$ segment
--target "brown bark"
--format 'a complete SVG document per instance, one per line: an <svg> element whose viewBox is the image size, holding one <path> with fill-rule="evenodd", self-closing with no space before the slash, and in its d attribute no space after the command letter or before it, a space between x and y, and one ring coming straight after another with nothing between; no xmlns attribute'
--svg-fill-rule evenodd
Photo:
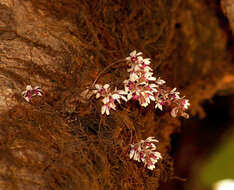
<svg viewBox="0 0 234 190"><path fill-rule="evenodd" d="M232 0L223 0L221 1L222 9L224 13L227 17L229 21L232 31L234 31L234 1Z"/></svg>
<svg viewBox="0 0 234 190"><path fill-rule="evenodd" d="M143 52L148 57L152 57L152 66L156 76L160 76L172 87L177 87L191 102L190 115L206 116L200 104L218 92L233 88L233 69L231 65L231 56L226 48L227 36L225 32L221 27L214 6L207 5L206 0L198 1L193 0L183 1L177 0L169 1L131 1L119 0L114 2L106 0L102 1L58 0L0 0L0 7L0 154L0 189L20 189L25 190L44 189L157 189L160 181L173 178L173 163L170 157L170 135L179 130L180 120L171 118L167 112L155 112L153 106L143 109L133 103L129 103L107 117L100 114L100 102L93 99L84 103L80 94L87 86L91 85L98 73L114 61L126 57L130 51L136 49ZM159 150L164 158L157 168L152 172L128 158L129 144L150 136L154 136L160 141ZM127 77L126 68L114 68L102 76L98 82L103 83L110 83L121 88L122 82ZM20 96L27 84L42 86L44 97L34 97L29 104Z"/></svg>

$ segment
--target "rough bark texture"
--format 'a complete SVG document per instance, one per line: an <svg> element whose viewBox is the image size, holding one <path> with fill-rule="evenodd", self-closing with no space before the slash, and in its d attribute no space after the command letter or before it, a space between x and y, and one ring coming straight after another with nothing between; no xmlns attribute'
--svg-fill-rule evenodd
<svg viewBox="0 0 234 190"><path fill-rule="evenodd" d="M223 0L221 1L222 9L224 13L228 18L232 31L234 32L234 1L232 0Z"/></svg>
<svg viewBox="0 0 234 190"><path fill-rule="evenodd" d="M59 189L63 190L78 189L157 189L161 180L167 180L173 177L173 162L170 156L170 135L179 130L180 120L171 118L167 112L154 111L153 105L146 109L140 108L137 104L129 103L107 117L100 115L100 103L93 99L87 102L83 101L80 94L87 86L91 85L99 72L114 61L126 57L130 51L136 49L143 52L148 57L152 57L152 67L155 71L155 76L161 76L172 87L176 86L191 102L190 114L206 117L200 103L212 97L215 93L233 88L233 68L231 64L231 54L226 50L227 35L220 25L214 1L200 0L187 0L130 1L120 0L114 1L44 0L0 0L0 151L0 189L5 190ZM155 136L160 142L158 147L164 158L156 169L152 172L145 169L142 165L130 160L128 156L129 144L149 136ZM127 77L126 68L114 69L102 76L98 82L103 83L110 83L122 88L122 81ZM40 85L44 91L44 97L34 97L29 104L22 98L21 93L27 84Z"/></svg>

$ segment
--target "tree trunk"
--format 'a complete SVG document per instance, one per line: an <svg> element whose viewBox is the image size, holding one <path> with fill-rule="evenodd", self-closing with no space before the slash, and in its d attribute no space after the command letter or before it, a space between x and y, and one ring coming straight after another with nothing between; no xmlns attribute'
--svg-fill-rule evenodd
<svg viewBox="0 0 234 190"><path fill-rule="evenodd" d="M214 94L232 89L234 78L231 63L232 57L227 48L228 35L217 15L217 8L214 1L204 0L199 1L191 0L184 1L180 0L151 0L147 1L137 0L128 1L124 0L111 1L53 0L0 0L0 145L0 189L5 190L59 189L63 190L74 189L157 189L161 180L168 180L174 177L173 162L170 156L170 135L180 130L180 119L172 118L167 111L157 112L152 105L143 110L139 105L129 102L107 116L101 114L101 102L94 98L84 101L80 93L90 86L101 71L115 61L127 57L132 50L142 51L146 57L151 57L155 76L164 79L171 88L175 87L191 101L190 116L198 115L202 118L205 114L200 104L205 100L212 98ZM163 158L153 171L147 170L143 165L129 159L129 145L150 136L154 136L159 139L158 148ZM108 83L123 89L122 81L127 78L126 67L119 67L115 65L101 76L97 83L103 84ZM29 103L20 95L25 89L26 85L39 86L43 89L43 97L34 96Z"/></svg>

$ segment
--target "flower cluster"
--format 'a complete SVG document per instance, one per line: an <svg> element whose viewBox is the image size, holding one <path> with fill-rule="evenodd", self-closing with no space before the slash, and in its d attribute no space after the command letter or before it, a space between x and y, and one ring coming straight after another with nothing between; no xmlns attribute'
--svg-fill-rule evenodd
<svg viewBox="0 0 234 190"><path fill-rule="evenodd" d="M30 100L33 96L38 96L36 95L41 96L42 96L42 89L38 86L34 87L34 89L31 85L27 85L26 88L26 90L22 92L22 95L28 103Z"/></svg>
<svg viewBox="0 0 234 190"><path fill-rule="evenodd" d="M142 56L142 52L136 52L135 50L129 54L131 55L125 59L129 67L127 71L129 75L128 79L123 81L124 90L118 90L117 88L111 89L109 84L102 85L100 84L95 84L100 74L96 79L92 88L94 89L87 89L81 93L81 97L89 99L92 95L96 95L96 98L102 98L102 104L101 113L104 114L109 115L111 109L116 110L116 103L120 104L122 100L126 102L130 100L137 101L141 106L146 107L152 102L156 103L155 104L155 109L163 110L166 108L170 108L171 117L182 116L188 119L189 115L185 111L187 110L190 104L188 100L184 97L180 97L180 93L174 88L172 89L165 85L166 82L159 77L157 78L153 76L153 70L150 66L151 60ZM130 158L139 162L143 162L148 169L153 170L155 166L159 159L162 159L160 152L156 151L156 146L154 143L159 142L153 137L149 137L145 140L142 140L135 144L131 144L131 149L129 154Z"/></svg>
<svg viewBox="0 0 234 190"><path fill-rule="evenodd" d="M155 146L154 142L160 142L157 140L153 138L155 137L149 137L145 140L142 140L139 142L135 144L131 144L131 148L129 156L130 158L139 162L143 162L145 167L146 167L151 170L152 170L155 168L155 164L157 163L159 159L162 159L161 153L156 151L156 144Z"/></svg>
<svg viewBox="0 0 234 190"><path fill-rule="evenodd" d="M102 97L103 98L102 101L104 105L102 106L101 110L102 114L106 113L108 115L110 114L110 110L112 109L116 110L116 104L114 103L118 102L120 105L121 101L119 100L123 99L121 100L127 101L126 97L125 96L127 93L125 91L121 90L117 90L117 88L114 89L114 91L111 91L109 87L111 86L108 84L106 84L103 86L99 84L96 84L95 87L97 89L93 90L94 95L95 94L96 94L96 98L98 98Z"/></svg>
<svg viewBox="0 0 234 190"><path fill-rule="evenodd" d="M124 90L117 90L115 87L114 91L110 91L109 84L102 85L98 84L95 85L95 90L93 90L92 94L96 94L96 98L103 97L103 105L101 109L102 114L107 113L105 114L109 115L111 109L116 109L116 102L120 103L120 99L127 101L131 100L138 101L141 106L146 107L151 103L151 101L155 102L155 109L159 109L162 111L166 106L171 108L171 117L182 116L188 119L189 115L185 111L190 104L188 100L183 97L178 96L180 94L175 88L171 89L165 85L165 81L159 78L153 76L153 71L150 65L151 62L149 58L142 58L142 52L132 51L129 57L126 58L129 68L127 71L129 72L129 78L123 82L124 86Z"/></svg>

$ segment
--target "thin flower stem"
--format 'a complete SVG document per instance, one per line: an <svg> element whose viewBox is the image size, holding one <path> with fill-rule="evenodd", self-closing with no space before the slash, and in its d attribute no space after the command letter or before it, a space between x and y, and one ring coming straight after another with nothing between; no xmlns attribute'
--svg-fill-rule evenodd
<svg viewBox="0 0 234 190"><path fill-rule="evenodd" d="M114 65L118 63L120 63L127 60L124 59L123 59L116 61L104 68L98 75L94 81L91 87L92 89L96 83L101 76L103 74L110 68Z"/></svg>

